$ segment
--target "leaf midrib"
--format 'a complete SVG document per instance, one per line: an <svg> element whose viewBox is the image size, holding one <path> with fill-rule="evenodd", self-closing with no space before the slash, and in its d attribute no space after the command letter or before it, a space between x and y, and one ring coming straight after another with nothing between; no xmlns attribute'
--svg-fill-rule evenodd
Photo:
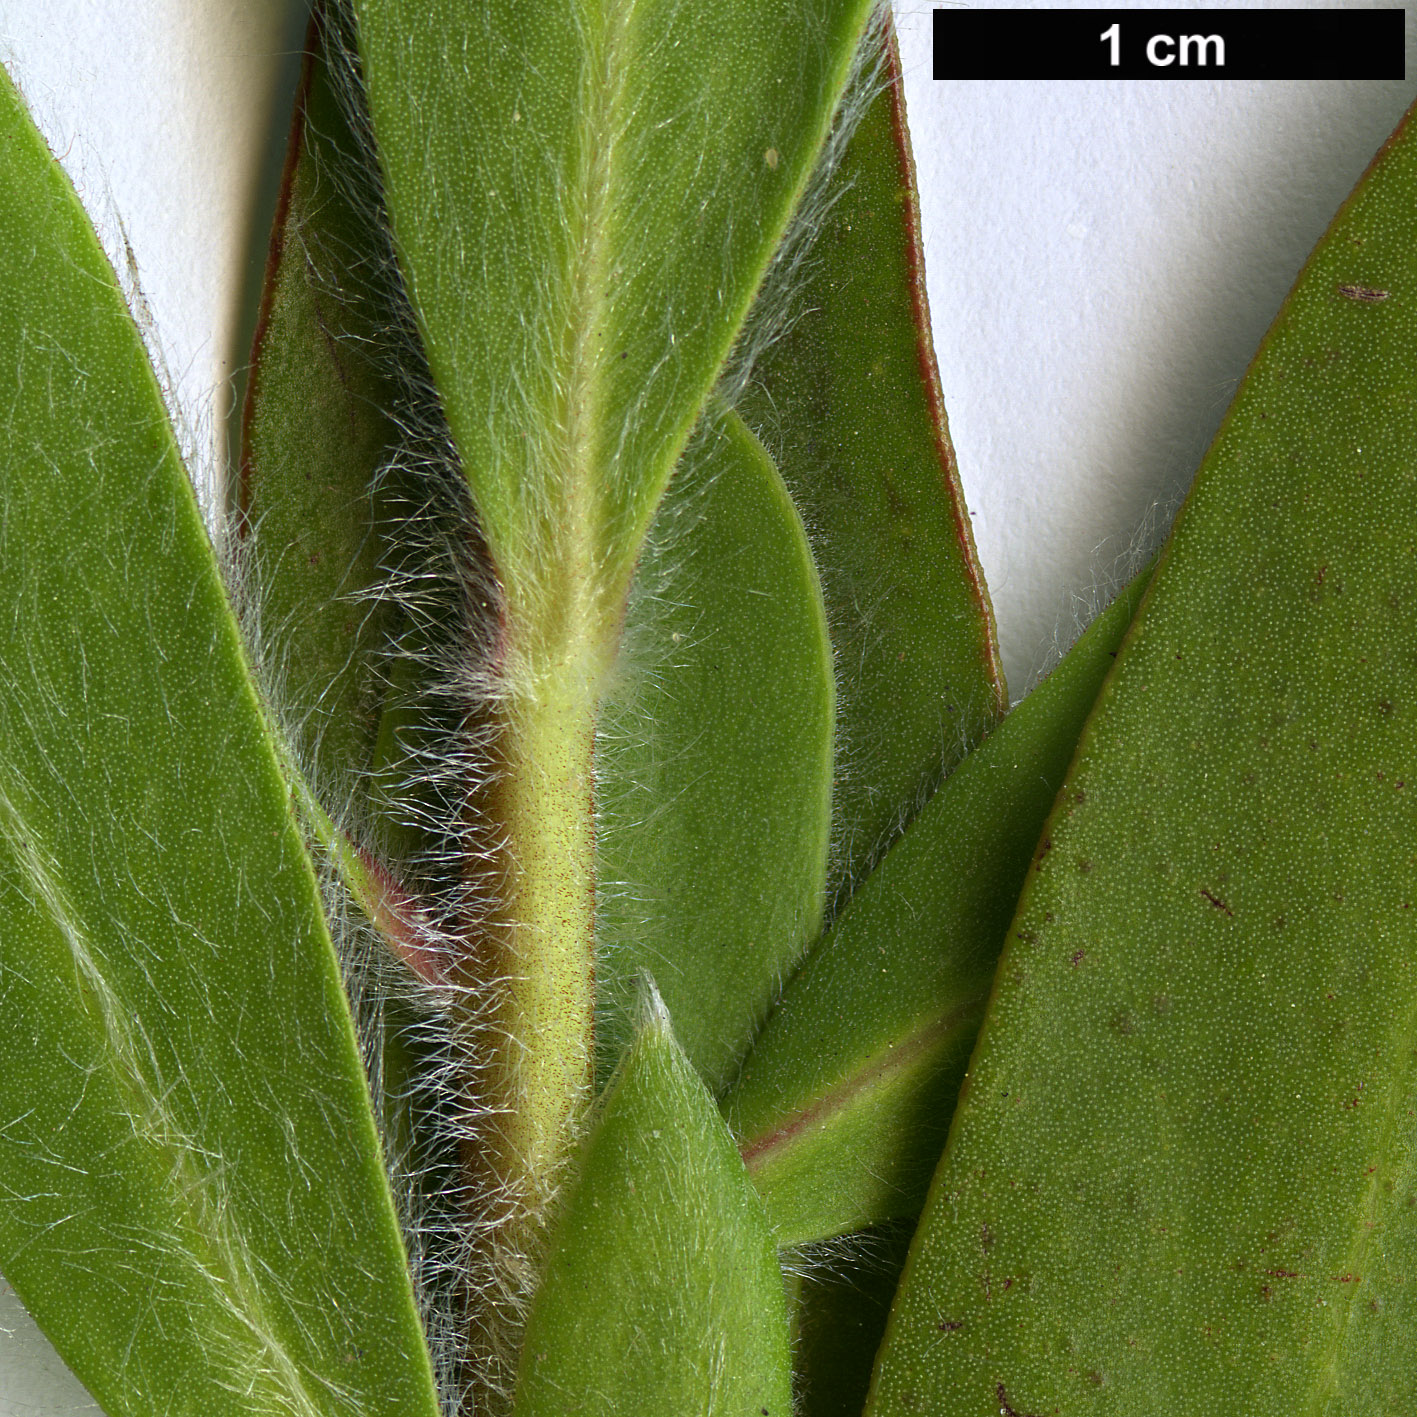
<svg viewBox="0 0 1417 1417"><path fill-rule="evenodd" d="M971 995L943 1013L933 1015L893 1044L888 1043L883 1053L846 1074L772 1130L742 1141L741 1153L751 1174L783 1155L793 1142L815 1123L820 1128L846 1113L851 1103L862 1094L885 1086L951 1036L967 1018L981 1013L990 993L987 989Z"/></svg>
<svg viewBox="0 0 1417 1417"><path fill-rule="evenodd" d="M564 622L563 631L570 635L597 620L598 574L605 563L608 489L614 480L596 465L598 450L603 447L608 402L602 346L609 322L608 273L611 266L608 229L626 85L625 43L638 0L606 0L596 8L600 32L591 43L584 81L576 179L584 198L579 228L572 231L572 257L565 275L569 293L567 326L563 346L565 378L552 387L562 391L549 422L563 431L564 521L551 534L562 541L563 555L551 561L563 578L547 611Z"/></svg>
<svg viewBox="0 0 1417 1417"><path fill-rule="evenodd" d="M257 1343L266 1361L252 1373L267 1372L271 1365L281 1374L281 1385L269 1391L272 1404L297 1400L303 1413L317 1414L322 1406L307 1386L303 1367L277 1336L259 1289L234 1259L250 1249L241 1231L231 1220L229 1207L213 1204L207 1187L211 1177L193 1162L203 1151L168 1107L165 1097L171 1086L154 1086L142 1066L138 1044L118 1021L130 1017L142 1035L140 1010L125 1006L123 995L110 984L100 953L94 949L81 911L71 902L62 871L40 846L43 834L38 824L29 820L0 783L0 839L9 847L32 889L31 905L49 920L69 952L84 1010L102 1032L106 1055L127 1065L105 1069L110 1082L127 1099L126 1110L148 1145L168 1159L161 1190L181 1218L183 1246L189 1253L202 1238L199 1272L211 1278L213 1293L221 1295L221 1306Z"/></svg>

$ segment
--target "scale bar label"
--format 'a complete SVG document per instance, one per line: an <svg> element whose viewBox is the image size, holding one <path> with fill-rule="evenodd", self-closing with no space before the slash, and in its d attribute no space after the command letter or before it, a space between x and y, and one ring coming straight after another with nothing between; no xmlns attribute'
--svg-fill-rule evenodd
<svg viewBox="0 0 1417 1417"><path fill-rule="evenodd" d="M1405 79L1404 8L1374 9L988 9L936 8L933 13L933 78L1012 80L1085 79Z"/></svg>

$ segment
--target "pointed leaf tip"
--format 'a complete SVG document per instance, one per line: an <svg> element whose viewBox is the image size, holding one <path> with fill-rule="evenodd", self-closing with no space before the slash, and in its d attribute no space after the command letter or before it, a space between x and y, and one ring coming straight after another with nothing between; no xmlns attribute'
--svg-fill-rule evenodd
<svg viewBox="0 0 1417 1417"><path fill-rule="evenodd" d="M784 1290L766 1217L713 1100L674 1040L652 984L646 982L639 997L648 1023L631 1045L600 1106L592 1132L583 1147L580 1172L552 1234L549 1264L529 1317L518 1377L514 1417L558 1417L571 1410L589 1417L739 1417L766 1412L772 1417L791 1417L791 1383Z"/></svg>

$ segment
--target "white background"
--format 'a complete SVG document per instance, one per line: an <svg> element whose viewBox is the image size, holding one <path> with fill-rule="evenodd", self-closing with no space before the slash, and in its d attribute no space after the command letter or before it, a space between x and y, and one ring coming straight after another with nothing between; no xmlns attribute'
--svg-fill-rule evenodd
<svg viewBox="0 0 1417 1417"><path fill-rule="evenodd" d="M1225 409L1237 380L1310 247L1417 90L1417 28L1407 7L1408 82L1133 81L1110 83L937 82L930 79L929 6L898 0L909 104L922 192L929 293L946 403L1011 684L1018 694L1132 544L1153 508L1169 515ZM206 478L216 477L233 399L232 378L243 364L304 26L299 0L0 0L0 52L101 226L118 268L128 270L125 237ZM51 1417L95 1409L0 1282L0 1417Z"/></svg>

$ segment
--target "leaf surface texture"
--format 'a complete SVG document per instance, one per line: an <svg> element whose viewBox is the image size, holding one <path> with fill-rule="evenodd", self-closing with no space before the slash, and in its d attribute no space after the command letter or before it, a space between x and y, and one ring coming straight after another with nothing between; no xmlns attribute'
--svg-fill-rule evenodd
<svg viewBox="0 0 1417 1417"><path fill-rule="evenodd" d="M944 1143L963 1070L982 1016L999 951L1043 826L1085 721L1145 584L1142 576L1093 624L1051 675L954 771L852 899L785 989L723 1104L784 1246L815 1241L894 1218L914 1218Z"/></svg>
<svg viewBox="0 0 1417 1417"><path fill-rule="evenodd" d="M447 416L514 616L534 615L548 635L580 622L582 593L622 596L655 505L733 341L827 133L869 7L864 0L588 0L535 8L505 0L470 7L450 0L356 0L360 46L393 232Z"/></svg>
<svg viewBox="0 0 1417 1417"><path fill-rule="evenodd" d="M722 409L696 434L655 521L627 611L621 679L602 713L598 742L599 888L597 919L605 1051L613 1059L625 1038L615 1021L637 971L648 970L660 982L685 1052L714 1088L728 1081L785 976L820 929L825 893L832 796L834 682L832 654L820 584L800 518L771 460L735 413Z"/></svg>
<svg viewBox="0 0 1417 1417"><path fill-rule="evenodd" d="M870 1414L1203 1412L1368 1414L1417 1408L1413 1120L1417 1034L1417 802L1417 473L1417 143L1409 120L1394 136L1316 250L1266 339L1205 462L1074 763L1015 919L947 1149L915 1241L875 1378Z"/></svg>
<svg viewBox="0 0 1417 1417"><path fill-rule="evenodd" d="M785 331L759 356L738 408L772 453L808 527L822 577L840 676L833 897L849 894L945 775L994 725L1008 705L987 591L979 568L945 415L929 327L917 196L895 42L889 33L882 48L881 88L864 112L822 190L809 199L821 209L818 232L804 259Z"/></svg>
<svg viewBox="0 0 1417 1417"><path fill-rule="evenodd" d="M355 1409L434 1414L435 1399L353 1033L318 895L193 496L135 325L75 197L6 80L0 93L0 337L12 360L0 373L0 1036L0 1267L109 1417L242 1411L310 1417Z"/></svg>
<svg viewBox="0 0 1417 1417"><path fill-rule="evenodd" d="M789 1417L792 1410L784 1290L766 1217L710 1095L674 1041L663 1006L651 994L643 1026L601 1102L598 1117L583 1149L580 1174L553 1235L546 1273L528 1322L515 1403L515 1417L558 1417L569 1410L600 1417L680 1417L688 1412L709 1417Z"/></svg>

